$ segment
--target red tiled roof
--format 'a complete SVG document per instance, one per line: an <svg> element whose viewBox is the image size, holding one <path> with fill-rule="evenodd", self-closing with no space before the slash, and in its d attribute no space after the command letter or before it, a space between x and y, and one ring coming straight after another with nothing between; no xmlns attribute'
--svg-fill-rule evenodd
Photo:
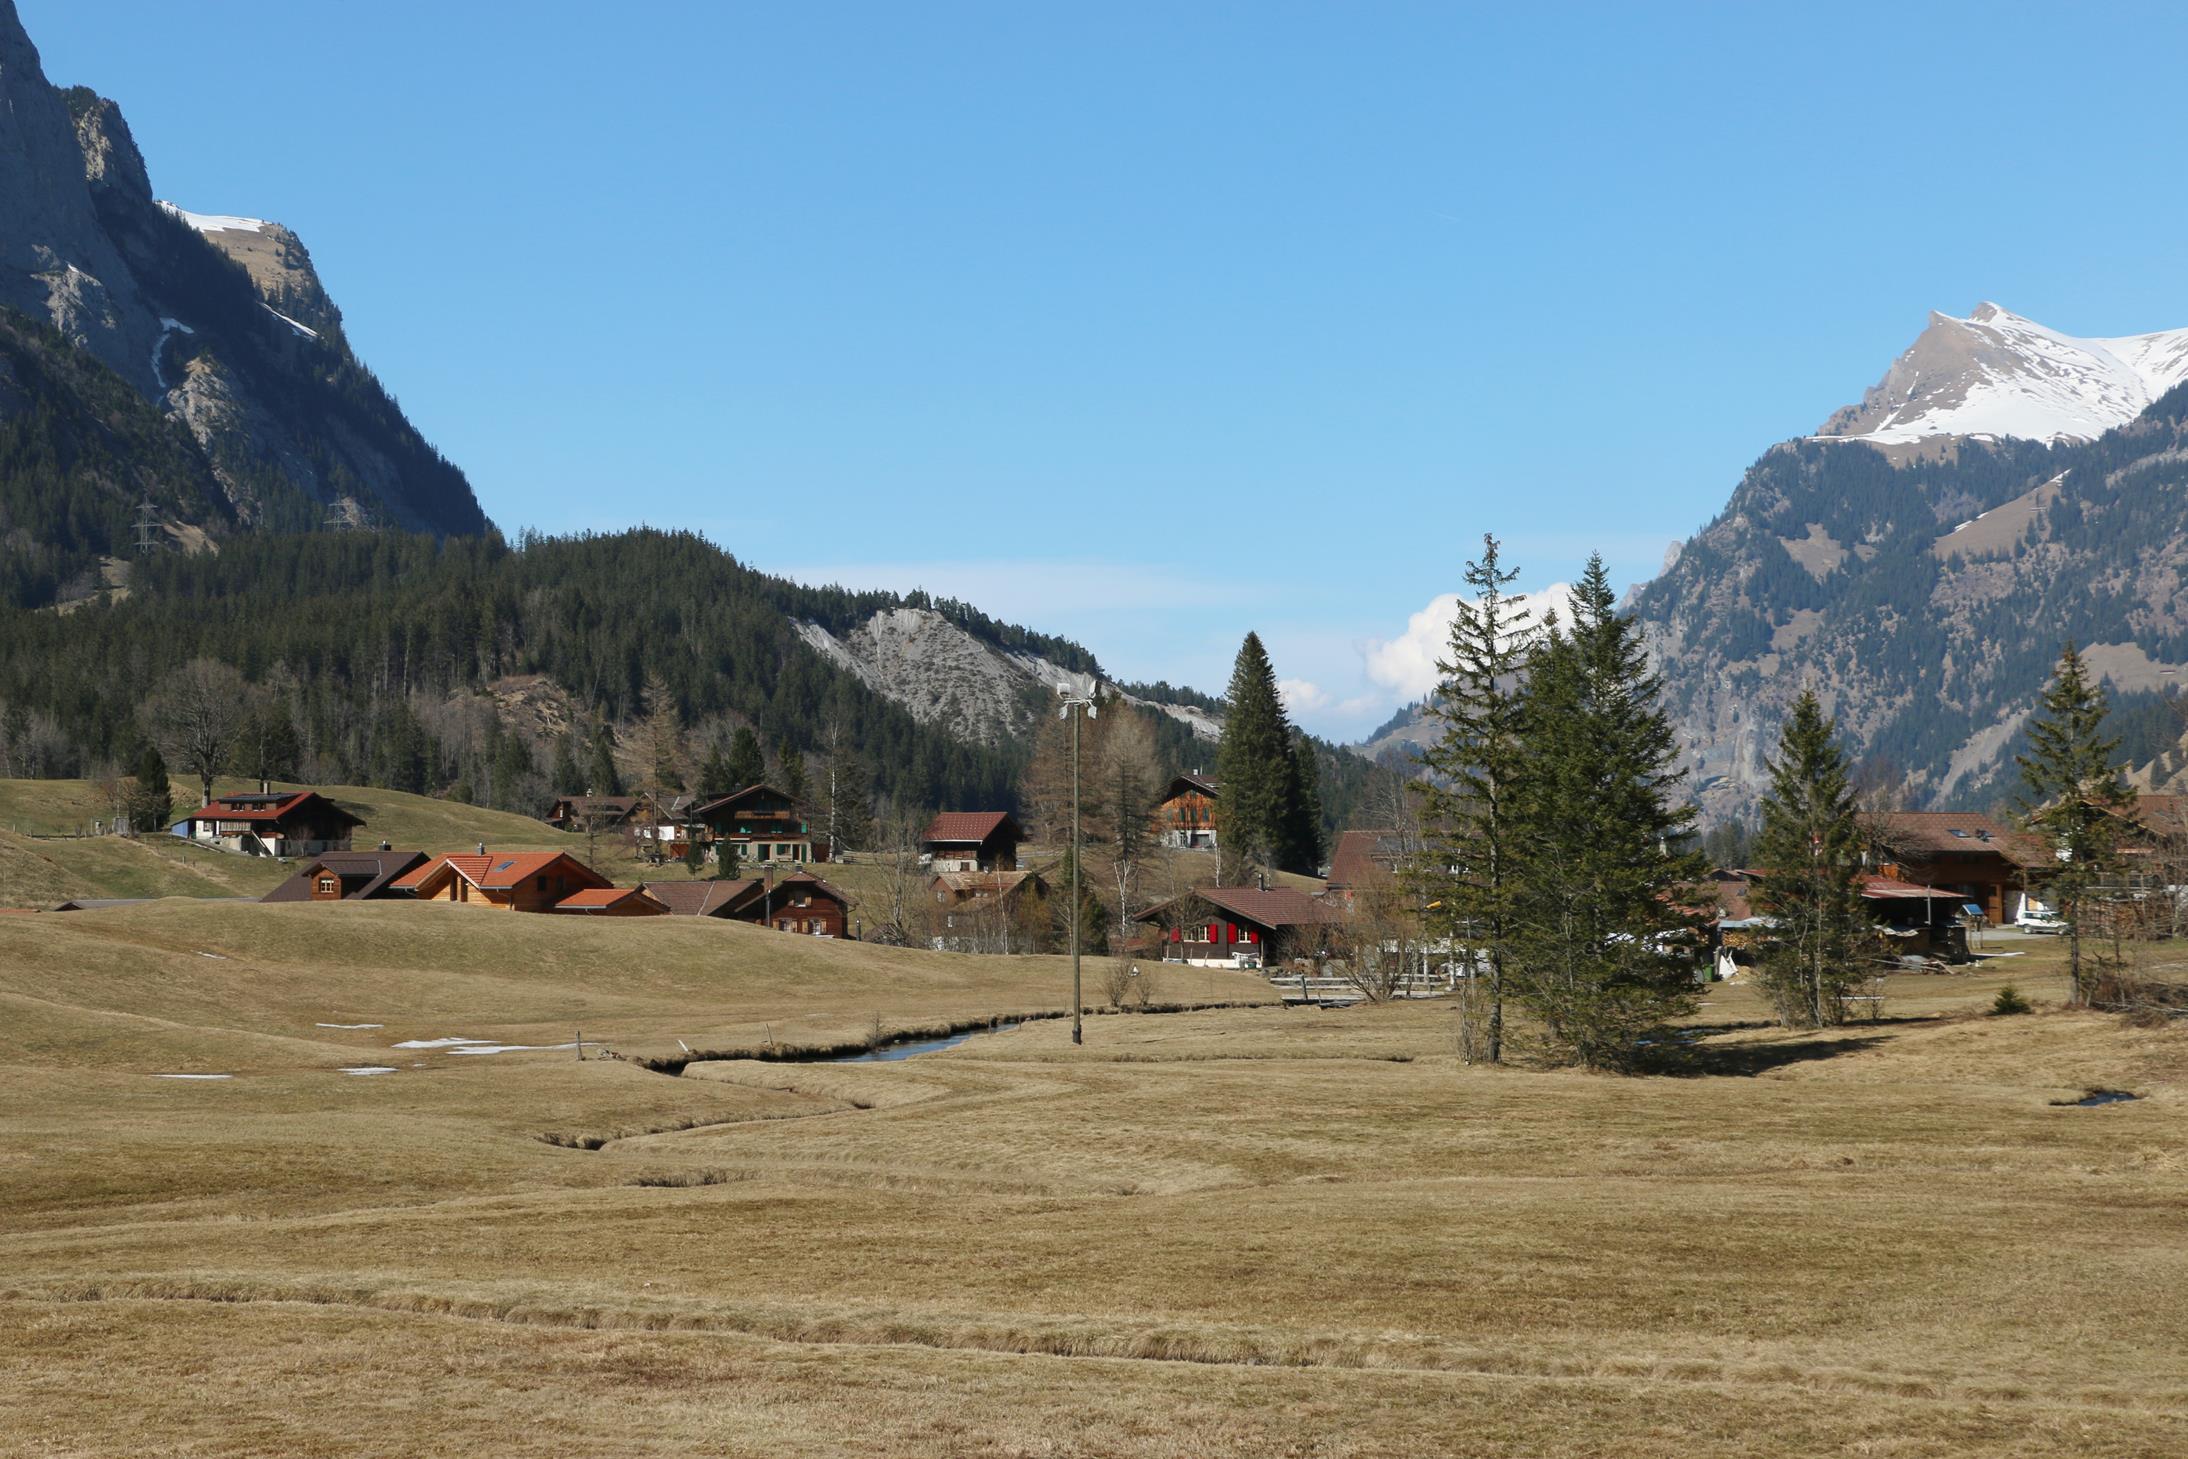
<svg viewBox="0 0 2188 1459"><path fill-rule="evenodd" d="M609 886L582 889L556 903L556 911L581 911L602 910L612 908L634 897L660 904L659 899L651 897L640 887L624 887Z"/></svg>
<svg viewBox="0 0 2188 1459"><path fill-rule="evenodd" d="M211 800L197 810L191 819L256 822L277 822L299 810L309 801L318 800L330 811L356 825L364 825L362 821L312 790L294 792L246 793Z"/></svg>
<svg viewBox="0 0 2188 1459"><path fill-rule="evenodd" d="M439 857L400 878L394 885L398 889L414 890L435 879L444 867L482 889L505 890L515 887L528 878L540 874L557 862L566 861L580 874L604 886L606 881L580 863L560 852L457 854Z"/></svg>
<svg viewBox="0 0 2188 1459"><path fill-rule="evenodd" d="M1001 812L944 812L938 814L923 833L923 843L983 845L1006 827L1016 832L1016 822L1009 814Z"/></svg>

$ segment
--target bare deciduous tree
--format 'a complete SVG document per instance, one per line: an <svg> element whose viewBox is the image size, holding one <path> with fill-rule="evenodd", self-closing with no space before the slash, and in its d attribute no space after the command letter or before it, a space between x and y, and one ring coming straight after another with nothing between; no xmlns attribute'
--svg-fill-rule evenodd
<svg viewBox="0 0 2188 1459"><path fill-rule="evenodd" d="M149 734L172 761L200 782L202 805L211 801L215 778L228 768L248 712L248 685L234 666L199 657L166 675L143 709Z"/></svg>
<svg viewBox="0 0 2188 1459"><path fill-rule="evenodd" d="M884 873L885 903L882 920L875 931L877 940L898 945L911 945L916 940L917 924L924 922L926 869L920 864L921 836L929 817L893 805L879 827L879 854Z"/></svg>

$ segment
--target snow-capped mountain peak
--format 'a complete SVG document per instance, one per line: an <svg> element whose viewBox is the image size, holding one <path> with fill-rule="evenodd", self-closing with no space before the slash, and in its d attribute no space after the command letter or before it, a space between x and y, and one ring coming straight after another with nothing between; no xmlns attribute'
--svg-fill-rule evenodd
<svg viewBox="0 0 2188 1459"><path fill-rule="evenodd" d="M1898 445L1951 436L2013 437L2051 442L2092 438L2137 416L2161 394L2188 379L2188 328L2117 338L2078 338L2061 333L1986 301L1964 320L1934 312L1926 329L1859 404L1839 410L1819 431L1819 437Z"/></svg>

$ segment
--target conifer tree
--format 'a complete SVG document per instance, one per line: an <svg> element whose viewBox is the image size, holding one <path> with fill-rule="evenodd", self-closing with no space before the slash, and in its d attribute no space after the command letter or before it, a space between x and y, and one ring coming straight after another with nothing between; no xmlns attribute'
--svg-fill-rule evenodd
<svg viewBox="0 0 2188 1459"><path fill-rule="evenodd" d="M172 814L172 789L164 759L155 745L148 742L138 760L134 775L135 782L132 799L132 821L139 832L156 832L166 827Z"/></svg>
<svg viewBox="0 0 2188 1459"><path fill-rule="evenodd" d="M1227 698L1227 711L1218 757L1221 791L1220 844L1227 882L1241 882L1282 865L1297 852L1294 836L1300 787L1292 731L1282 705L1273 668L1258 635L1249 631L1236 658Z"/></svg>
<svg viewBox="0 0 2188 1459"><path fill-rule="evenodd" d="M726 762L729 781L722 793L731 793L760 783L766 779L765 757L759 739L749 726L740 726L732 738Z"/></svg>
<svg viewBox="0 0 2188 1459"><path fill-rule="evenodd" d="M1468 1022L1477 1012L1484 1024L1482 1051L1491 1064L1502 1060L1505 991L1513 931L1513 864L1518 798L1525 759L1520 682L1536 637L1532 614L1505 593L1520 574L1502 566L1498 540L1485 533L1481 559L1469 563L1444 658L1438 661L1439 685L1425 707L1437 735L1419 756L1430 777L1414 783L1421 798L1423 851L1407 872L1412 889L1438 935L1468 949L1482 997L1475 999L1475 980L1468 985Z"/></svg>
<svg viewBox="0 0 2188 1459"><path fill-rule="evenodd" d="M560 738L552 770L553 794L565 796L578 794L585 789L583 775L578 767L575 749L576 738L574 732L565 732Z"/></svg>
<svg viewBox="0 0 2188 1459"><path fill-rule="evenodd" d="M721 741L717 736L710 744L707 758L701 769L698 790L703 796L716 797L741 789L743 785L735 782L734 774L724 753Z"/></svg>
<svg viewBox="0 0 2188 1459"><path fill-rule="evenodd" d="M1548 1054L1593 1068L1631 1069L1666 1023L1692 1005L1694 983L1690 955L1699 919L1681 910L1703 870L1699 856L1680 850L1695 813L1673 799L1684 773L1675 771L1676 744L1634 622L1618 614L1606 569L1596 555L1571 596L1569 629L1553 620L1531 659L1522 715L1526 754L1514 851L1514 917L1510 992L1540 1024Z"/></svg>
<svg viewBox="0 0 2188 1459"><path fill-rule="evenodd" d="M2109 702L2101 682L2091 677L2076 645L2069 640L2029 729L2031 753L2017 758L2027 792L2023 814L2030 829L2041 835L2058 860L2050 884L2057 913L2066 922L2069 947L2069 997L2073 1006L2088 1005L2092 979L2084 961L2080 926L2090 893L2117 858L2118 813L2131 802L2114 759L2120 740L2103 735Z"/></svg>
<svg viewBox="0 0 2188 1459"><path fill-rule="evenodd" d="M589 789L592 794L600 796L622 796L625 792L624 782L615 758L612 732L603 726L596 735L593 743Z"/></svg>
<svg viewBox="0 0 2188 1459"><path fill-rule="evenodd" d="M1284 850L1278 861L1287 869L1309 876L1320 873L1324 851L1319 761L1313 742L1304 732L1294 731L1290 748L1291 773L1284 837Z"/></svg>
<svg viewBox="0 0 2188 1459"><path fill-rule="evenodd" d="M778 741L776 755L780 788L802 815L810 795L810 787L803 755L787 739Z"/></svg>
<svg viewBox="0 0 2188 1459"><path fill-rule="evenodd" d="M1754 895L1756 910L1774 923L1759 960L1761 981L1786 1025L1819 1027L1843 1022L1846 992L1861 981L1871 925L1863 900L1863 839L1847 761L1836 740L1835 729L1812 691L1802 692L1783 728L1776 757L1770 762L1771 787L1762 804L1762 830L1753 850L1763 873Z"/></svg>

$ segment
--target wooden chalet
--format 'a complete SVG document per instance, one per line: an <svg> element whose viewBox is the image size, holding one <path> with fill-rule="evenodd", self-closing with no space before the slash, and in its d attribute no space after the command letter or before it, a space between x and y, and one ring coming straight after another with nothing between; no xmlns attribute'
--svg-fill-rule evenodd
<svg viewBox="0 0 2188 1459"><path fill-rule="evenodd" d="M395 883L430 860L424 852L379 850L375 851L334 851L311 858L307 864L261 899L265 903L317 902L383 900L405 897L409 894L395 890Z"/></svg>
<svg viewBox="0 0 2188 1459"><path fill-rule="evenodd" d="M349 850L353 833L366 823L313 790L254 792L216 798L173 827L175 833L201 845L243 854L289 859Z"/></svg>
<svg viewBox="0 0 2188 1459"><path fill-rule="evenodd" d="M1011 872L1017 869L1019 848L1024 840L1024 831L1015 818L1004 812L944 812L937 815L921 835L922 852L930 869L937 873Z"/></svg>
<svg viewBox="0 0 2188 1459"><path fill-rule="evenodd" d="M1042 939L1047 919L1042 907L1051 893L1049 883L1038 870L997 870L987 871L945 871L933 876L928 886L934 904L931 945L937 951L978 952L1031 952Z"/></svg>
<svg viewBox="0 0 2188 1459"><path fill-rule="evenodd" d="M731 794L693 804L681 819L703 843L715 847L734 847L737 861L744 866L801 865L822 862L828 858L825 842L817 842L804 815L789 796L769 785L757 784Z"/></svg>
<svg viewBox="0 0 2188 1459"><path fill-rule="evenodd" d="M641 804L640 796L601 796L567 795L554 799L544 819L547 824L565 832L580 833L590 828L599 831L623 831L630 825Z"/></svg>
<svg viewBox="0 0 2188 1459"><path fill-rule="evenodd" d="M397 879L392 887L419 900L488 906L505 910L538 913L554 912L561 903L583 892L613 889L608 880L564 852L459 854L437 857Z"/></svg>
<svg viewBox="0 0 2188 1459"><path fill-rule="evenodd" d="M646 883L645 891L673 915L711 917L766 926L780 932L841 939L850 936L850 898L840 889L809 873L797 872L774 879L751 877L729 880Z"/></svg>
<svg viewBox="0 0 2188 1459"><path fill-rule="evenodd" d="M1952 896L1979 908L1981 916L1996 926L2014 922L2034 880L2041 880L2055 863L2038 839L1976 812L1896 812L1880 818L1873 830L1872 868L1879 876Z"/></svg>
<svg viewBox="0 0 2188 1459"><path fill-rule="evenodd" d="M1291 888L1202 888L1147 909L1134 920L1153 929L1162 946L1163 960L1204 967L1267 968L1321 953L1331 927L1346 920L1340 904Z"/></svg>
<svg viewBox="0 0 2188 1459"><path fill-rule="evenodd" d="M1154 812L1154 827L1159 840L1165 845L1188 849L1214 849L1218 847L1218 806L1221 783L1196 771L1175 777L1165 791Z"/></svg>

